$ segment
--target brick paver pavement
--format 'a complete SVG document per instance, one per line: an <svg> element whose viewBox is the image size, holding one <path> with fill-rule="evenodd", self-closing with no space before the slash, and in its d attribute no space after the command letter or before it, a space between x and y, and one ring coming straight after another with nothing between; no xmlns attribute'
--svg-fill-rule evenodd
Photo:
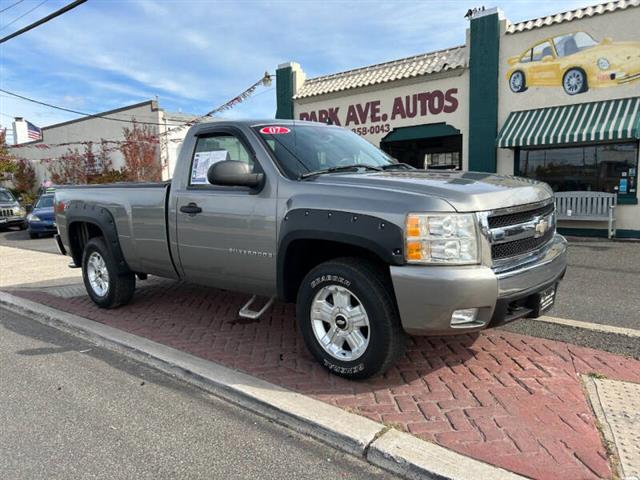
<svg viewBox="0 0 640 480"><path fill-rule="evenodd" d="M138 289L131 305L112 311L100 310L85 296L66 299L38 291L13 292L24 297L98 321L242 371L400 429L459 452L532 478L578 480L613 477L606 454L578 374L597 373L613 379L640 382L640 361L578 346L495 330L476 335L442 338L411 338L405 356L383 376L360 382L352 382L330 375L312 359L295 327L293 305L277 304L259 321L238 320L237 313L247 296L183 283L164 281Z"/></svg>

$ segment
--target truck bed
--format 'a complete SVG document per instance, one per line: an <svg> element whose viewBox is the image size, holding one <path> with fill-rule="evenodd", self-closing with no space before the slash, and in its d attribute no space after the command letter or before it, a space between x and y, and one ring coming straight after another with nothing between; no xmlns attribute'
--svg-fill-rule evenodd
<svg viewBox="0 0 640 480"><path fill-rule="evenodd" d="M56 189L56 202L63 202L66 206L87 209L98 207L107 209L114 220L121 249L128 266L132 271L159 275L172 278L178 278L170 253L167 225L167 201L170 188L170 182L158 182L156 183L132 183L91 185L63 186ZM61 235L66 236L66 223L63 213L58 223Z"/></svg>

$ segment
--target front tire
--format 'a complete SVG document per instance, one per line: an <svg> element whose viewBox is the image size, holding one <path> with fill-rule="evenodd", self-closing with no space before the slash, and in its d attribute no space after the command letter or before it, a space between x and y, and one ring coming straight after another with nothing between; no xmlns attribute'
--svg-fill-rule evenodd
<svg viewBox="0 0 640 480"><path fill-rule="evenodd" d="M308 273L299 288L297 302L297 321L307 347L318 362L334 374L351 379L363 379L385 372L403 352L406 336L401 326L390 283L379 267L362 258L342 258L320 264Z"/></svg>
<svg viewBox="0 0 640 480"><path fill-rule="evenodd" d="M582 93L588 91L588 86L587 77L585 73L582 69L578 68L571 68L564 74L562 83L564 91L569 95L574 95Z"/></svg>
<svg viewBox="0 0 640 480"><path fill-rule="evenodd" d="M526 78L523 71L517 70L512 73L509 79L509 86L512 92L519 93L523 92L527 89L526 84Z"/></svg>
<svg viewBox="0 0 640 480"><path fill-rule="evenodd" d="M37 233L30 232L29 235L30 239L35 239L39 238L39 234Z"/></svg>
<svg viewBox="0 0 640 480"><path fill-rule="evenodd" d="M133 272L119 273L116 262L104 241L101 237L94 237L88 241L84 248L82 264L83 281L88 294L94 303L102 308L114 308L129 303L133 296L135 288L135 276Z"/></svg>

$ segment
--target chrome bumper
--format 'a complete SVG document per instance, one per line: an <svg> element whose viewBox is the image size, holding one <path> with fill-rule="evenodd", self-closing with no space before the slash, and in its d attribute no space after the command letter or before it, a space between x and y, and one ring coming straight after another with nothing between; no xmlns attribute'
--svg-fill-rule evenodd
<svg viewBox="0 0 640 480"><path fill-rule="evenodd" d="M564 274L567 262L567 240L560 235L556 234L552 240L539 252L531 257L530 262L521 264L513 270L505 270L497 274L498 284L498 297L508 297L525 294L529 291L535 291L551 283Z"/></svg>
<svg viewBox="0 0 640 480"><path fill-rule="evenodd" d="M567 241L558 234L527 263L521 264L516 268L496 273L489 266L422 266L410 265L389 267L402 325L407 333L415 335L454 335L482 330L491 324L500 323L531 314L532 308L519 315L512 315L511 306L535 299L536 295L561 280L566 268L567 258ZM463 326L451 326L451 318L454 310L478 308L476 322Z"/></svg>

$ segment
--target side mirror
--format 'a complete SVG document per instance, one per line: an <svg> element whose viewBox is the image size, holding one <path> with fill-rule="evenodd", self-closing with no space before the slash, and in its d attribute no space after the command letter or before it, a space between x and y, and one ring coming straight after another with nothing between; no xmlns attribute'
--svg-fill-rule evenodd
<svg viewBox="0 0 640 480"><path fill-rule="evenodd" d="M550 62L554 60L553 56L551 55L547 55L542 58L542 62Z"/></svg>
<svg viewBox="0 0 640 480"><path fill-rule="evenodd" d="M251 168L247 163L233 160L225 160L212 164L207 171L207 179L211 185L230 186L241 186L253 188L258 187L262 182L264 178L264 174L251 172Z"/></svg>
<svg viewBox="0 0 640 480"><path fill-rule="evenodd" d="M604 45L607 45L613 43L613 41L611 37L604 37L600 43Z"/></svg>
<svg viewBox="0 0 640 480"><path fill-rule="evenodd" d="M22 197L21 195L17 197L18 202L22 203L23 201L23 195Z"/></svg>

